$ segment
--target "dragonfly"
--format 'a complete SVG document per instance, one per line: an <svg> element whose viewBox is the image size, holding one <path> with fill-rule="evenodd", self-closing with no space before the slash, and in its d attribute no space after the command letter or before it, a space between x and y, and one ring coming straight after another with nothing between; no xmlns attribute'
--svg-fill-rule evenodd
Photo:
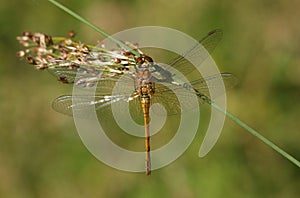
<svg viewBox="0 0 300 198"><path fill-rule="evenodd" d="M209 89L213 87L217 87L221 86L220 81L224 82L225 88L230 88L236 85L237 79L232 73L220 73L208 77L196 79L190 82L184 82L184 80L178 80L178 76L171 72L175 69L184 75L188 75L196 69L188 63L187 59L196 56L203 55L201 61L205 61L208 55L213 52L216 46L222 38L222 32L219 28L210 32L198 42L205 48L198 48L194 46L185 53L173 59L167 65L162 65L155 62L152 57L144 54L139 48L130 46L140 55L137 55L125 49L112 51L100 50L95 49L87 53L84 64L78 63L75 61L65 61L61 60L57 63L47 66L47 69L62 82L67 83L74 84L84 89L96 86L96 95L64 95L55 99L52 104L53 109L63 114L88 118L84 111L92 105L100 115L105 115L109 106L121 102L129 103L129 107L133 107L133 117L142 116L144 125L146 174L151 175L150 136L149 127L150 119L149 114L151 105L157 103L161 103L169 115L182 113L182 109L190 110L195 107L187 103L185 107L181 107L173 92L175 91L188 101L191 96L196 95L200 104L206 103L210 101L209 94ZM118 92L114 92L114 88L117 82L122 85ZM161 112L160 108L155 108L154 111L158 116Z"/></svg>
<svg viewBox="0 0 300 198"><path fill-rule="evenodd" d="M66 95L56 98L53 102L53 108L57 111L64 114L86 118L90 116L84 113L86 108L93 107L102 115L106 113L109 106L124 102L132 105L137 113L132 115L143 117L144 125L146 158L146 174L151 175L150 140L149 126L150 120L149 115L150 107L156 103L161 103L167 111L168 115L183 113L183 110L191 110L196 104L185 103L186 106L182 107L175 98L174 91L188 101L190 97L197 96L198 100L197 105L206 103L223 113L229 118L289 160L300 168L300 162L292 156L261 135L255 130L232 114L228 112L214 102L213 98L210 98L209 89L217 87L228 88L234 87L238 81L236 77L230 73L221 73L203 78L198 78L188 81L179 78L173 71L178 71L184 75L190 75L196 69L186 61L200 56L200 65L211 54L221 39L222 35L222 31L218 29L210 32L194 46L189 50L172 60L166 65L155 62L151 56L145 54L136 46L129 43L125 43L115 38L66 7L54 0L47 0L51 3L98 32L115 43L123 49L119 50L108 50L102 47L89 46L72 40L75 32L70 32L69 38L53 38L45 34L25 32L17 38L22 45L28 49L17 52L20 59L26 57L28 62L34 65L36 69L41 70L46 69L64 83L74 84L84 89L96 88L97 92L96 96L80 95ZM115 83L120 83L124 89L119 89L116 93L114 90ZM161 112L159 108L155 108L155 112L158 116ZM199 48L200 44L203 48Z"/></svg>
<svg viewBox="0 0 300 198"><path fill-rule="evenodd" d="M25 32L18 40L25 46L37 45L37 48L29 48L24 51L18 52L20 57L26 56L29 63L33 64L38 69L46 69L63 83L72 84L80 88L85 89L96 88L96 95L64 95L55 99L52 104L53 109L64 114L88 119L89 115L84 112L93 106L99 115L104 116L109 112L111 106L123 102L128 103L131 108L130 112L133 118L138 118L143 117L145 144L146 175L151 175L150 136L150 109L152 105L157 103L162 104L163 108L167 111L167 115L179 114L192 109L197 105L205 103L212 104L212 101L210 97L209 90L223 86L227 88L232 88L237 84L238 80L233 74L225 72L202 78L197 78L190 81L180 78L175 71L179 71L183 76L188 76L196 70L194 66L190 64L189 60L193 59L200 60L200 64L206 60L208 56L212 53L222 37L222 30L217 29L210 32L204 37L194 46L184 53L172 59L166 64L156 63L151 56L145 54L134 44L123 42L124 46L119 46L120 49L113 49L109 50L102 46L98 47L88 46L72 40L71 38L61 39L55 43L54 38L44 34ZM191 97L197 96L198 100L197 104L188 102L180 103L177 98L178 94L185 101L190 101ZM163 114L162 108L155 107L152 111L157 115ZM114 89L118 82L119 88L116 92ZM70 32L69 35L74 36L74 32ZM121 109L118 113L122 113Z"/></svg>

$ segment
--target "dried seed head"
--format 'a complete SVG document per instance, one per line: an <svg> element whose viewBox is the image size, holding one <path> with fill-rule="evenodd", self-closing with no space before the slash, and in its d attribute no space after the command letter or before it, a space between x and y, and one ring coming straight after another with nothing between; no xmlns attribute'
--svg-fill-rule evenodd
<svg viewBox="0 0 300 198"><path fill-rule="evenodd" d="M17 52L17 57L19 58L23 58L26 54L26 52L22 50Z"/></svg>
<svg viewBox="0 0 300 198"><path fill-rule="evenodd" d="M22 35L28 37L32 38L30 37L32 37L32 33L27 31L25 31L25 33L24 31Z"/></svg>
<svg viewBox="0 0 300 198"><path fill-rule="evenodd" d="M90 51L89 47L87 45L83 45L82 48L81 48L83 53L89 53Z"/></svg>
<svg viewBox="0 0 300 198"><path fill-rule="evenodd" d="M67 45L71 45L72 44L72 40L71 39L68 39L64 40L64 43Z"/></svg>
<svg viewBox="0 0 300 198"><path fill-rule="evenodd" d="M84 66L86 74L100 75L104 77L109 77L122 74L122 73L130 68L127 66L134 64L136 58L134 54L124 49L106 50L103 45L99 46L89 46L77 41L73 40L75 34L72 30L69 34L69 37L65 38L57 37L52 38L50 35L39 33L24 32L22 36L17 37L17 39L26 49L18 52L17 55L20 59L26 57L28 63L33 65L38 70L49 68L54 69L65 70L76 71L82 67L79 66ZM71 77L70 79L67 72L65 76L58 76L60 81L64 83L73 83ZM100 68L102 69L106 67L105 72L99 73L96 66L104 66Z"/></svg>
<svg viewBox="0 0 300 198"><path fill-rule="evenodd" d="M46 46L49 46L53 45L53 41L51 36L47 35L45 35L45 40Z"/></svg>
<svg viewBox="0 0 300 198"><path fill-rule="evenodd" d="M76 33L72 30L68 32L68 37L73 38L74 38L76 34L74 34Z"/></svg>
<svg viewBox="0 0 300 198"><path fill-rule="evenodd" d="M30 64L36 65L36 62L33 57L29 56L27 58L27 62Z"/></svg>

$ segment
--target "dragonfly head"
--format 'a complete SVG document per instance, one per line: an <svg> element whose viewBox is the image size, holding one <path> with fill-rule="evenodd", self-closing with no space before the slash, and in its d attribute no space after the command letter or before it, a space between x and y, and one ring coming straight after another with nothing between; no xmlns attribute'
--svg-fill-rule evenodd
<svg viewBox="0 0 300 198"><path fill-rule="evenodd" d="M138 68L142 69L143 68L148 68L152 66L153 66L153 59L151 57L144 55L139 56L141 57L136 58L136 61Z"/></svg>

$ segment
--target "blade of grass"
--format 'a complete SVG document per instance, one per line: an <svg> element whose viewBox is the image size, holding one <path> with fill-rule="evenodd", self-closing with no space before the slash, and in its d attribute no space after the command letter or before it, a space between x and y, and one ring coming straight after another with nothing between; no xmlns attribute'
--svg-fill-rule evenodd
<svg viewBox="0 0 300 198"><path fill-rule="evenodd" d="M300 168L300 162L292 156L279 147L275 144L263 136L258 132L245 123L235 116L222 108L208 98L202 95L198 97L200 97L206 101L206 102L219 111L223 113L229 118L237 124L241 126L241 127L245 129L250 133L259 139L264 143L276 151L291 162Z"/></svg>
<svg viewBox="0 0 300 198"><path fill-rule="evenodd" d="M275 144L263 136L255 130L245 123L232 114L226 111L219 106L208 98L206 96L204 99L202 94L200 97L206 101L209 104L215 108L219 111L223 113L229 118L253 135L280 154L294 164L299 167L300 167L300 162L292 156L283 150ZM122 42L116 39L101 29L91 23L79 15L75 13L55 0L48 0L48 1L61 9L69 14L98 32L111 40L121 46L138 56L140 56L140 54Z"/></svg>
<svg viewBox="0 0 300 198"><path fill-rule="evenodd" d="M93 24L76 13L71 10L60 3L54 0L48 0L48 1L64 11L69 14L83 23L87 25L93 29L109 39L127 50L133 53L134 55L139 56L140 56L140 53L126 45L122 42L120 40L116 39L109 34L107 33L103 30Z"/></svg>

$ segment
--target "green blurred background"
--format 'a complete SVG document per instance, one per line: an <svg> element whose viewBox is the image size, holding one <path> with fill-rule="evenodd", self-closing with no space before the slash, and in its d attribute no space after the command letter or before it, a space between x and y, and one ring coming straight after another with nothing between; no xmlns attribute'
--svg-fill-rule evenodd
<svg viewBox="0 0 300 198"><path fill-rule="evenodd" d="M298 197L300 193L300 173L298 168L231 121L227 119L220 140L206 158L198 158L197 154L203 135L199 134L185 153L180 158L170 165L154 172L149 178L142 173L129 173L116 170L105 165L93 157L83 145L76 131L73 119L55 112L51 108L51 101L59 95L71 93L73 87L59 83L46 71L36 71L30 66L16 58L16 53L21 47L14 38L24 31L43 32L53 35L65 35L70 29L78 32L77 39L92 44L103 38L90 28L74 19L46 1L17 1L1 0L0 5L0 113L0 197L160 197ZM224 32L224 37L213 55L221 70L234 73L240 80L239 86L228 93L228 110L233 113L300 160L300 103L300 27L299 23L300 13L300 2L295 0L251 0L239 1L229 0L225 1L211 0L175 0L171 1L153 0L102 1L60 0L66 5L108 32L113 33L132 27L150 25L165 26L180 30L198 39L214 28L221 28ZM204 132L205 128L198 131Z"/></svg>

